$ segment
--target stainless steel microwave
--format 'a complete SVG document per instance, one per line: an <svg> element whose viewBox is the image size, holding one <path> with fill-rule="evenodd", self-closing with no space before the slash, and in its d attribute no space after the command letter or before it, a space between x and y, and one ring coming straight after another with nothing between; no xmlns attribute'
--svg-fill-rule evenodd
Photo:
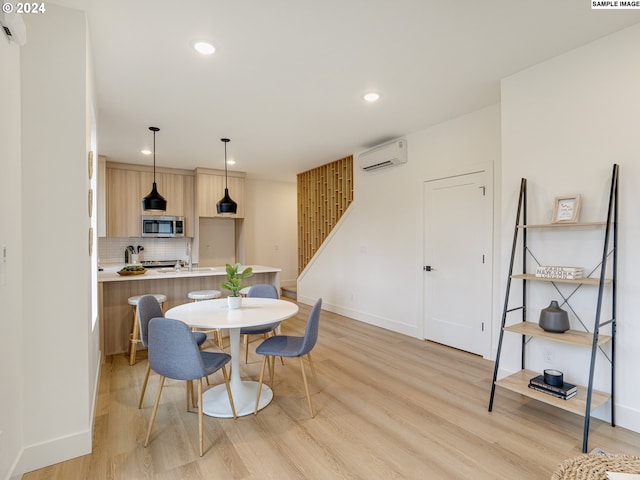
<svg viewBox="0 0 640 480"><path fill-rule="evenodd" d="M181 237L185 237L185 228L184 217L174 216L142 216L141 225L141 237L147 237L166 238Z"/></svg>

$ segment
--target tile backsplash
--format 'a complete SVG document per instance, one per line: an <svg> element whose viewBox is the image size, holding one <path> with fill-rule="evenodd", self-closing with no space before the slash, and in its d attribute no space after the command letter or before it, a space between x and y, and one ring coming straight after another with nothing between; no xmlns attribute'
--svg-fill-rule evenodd
<svg viewBox="0 0 640 480"><path fill-rule="evenodd" d="M98 262L103 264L114 263L125 263L125 249L130 245L137 249L137 245L145 248L140 255L140 261L169 260L187 260L187 243L193 240L187 237L181 238L122 238L100 237L98 240Z"/></svg>

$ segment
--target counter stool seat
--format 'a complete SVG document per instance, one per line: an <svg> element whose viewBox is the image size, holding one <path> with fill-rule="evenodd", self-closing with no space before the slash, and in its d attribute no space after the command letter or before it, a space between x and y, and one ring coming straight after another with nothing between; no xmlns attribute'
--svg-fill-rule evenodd
<svg viewBox="0 0 640 480"><path fill-rule="evenodd" d="M192 291L187 294L188 298L198 301L201 300L206 300L218 298L221 296L221 292L217 290L200 290L198 291Z"/></svg>
<svg viewBox="0 0 640 480"><path fill-rule="evenodd" d="M221 292L217 290L199 290L197 291L192 291L187 294L188 298L197 301L215 299L221 297ZM222 335L220 329L209 330L199 329L192 329L192 331L202 332L206 334L211 333L215 333L216 335L217 341L220 347L223 348L223 342Z"/></svg>
<svg viewBox="0 0 640 480"><path fill-rule="evenodd" d="M133 315L131 332L129 336L130 344L130 350L129 354L130 358L130 365L134 365L136 361L137 344L142 342L139 335L139 321L137 313L137 306L138 300L144 295L136 295L128 298L128 304L132 306ZM164 311L163 305L167 298L165 294L147 294L154 296Z"/></svg>

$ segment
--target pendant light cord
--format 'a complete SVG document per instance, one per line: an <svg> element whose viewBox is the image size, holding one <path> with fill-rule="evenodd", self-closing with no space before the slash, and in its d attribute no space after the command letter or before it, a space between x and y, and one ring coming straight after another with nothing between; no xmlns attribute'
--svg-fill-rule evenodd
<svg viewBox="0 0 640 480"><path fill-rule="evenodd" d="M228 141L226 142L224 142L225 150L225 189L228 189L227 169L227 145Z"/></svg>
<svg viewBox="0 0 640 480"><path fill-rule="evenodd" d="M156 132L157 131L153 130L153 146L154 166L153 170L154 174L154 179L153 181L155 185L156 181Z"/></svg>

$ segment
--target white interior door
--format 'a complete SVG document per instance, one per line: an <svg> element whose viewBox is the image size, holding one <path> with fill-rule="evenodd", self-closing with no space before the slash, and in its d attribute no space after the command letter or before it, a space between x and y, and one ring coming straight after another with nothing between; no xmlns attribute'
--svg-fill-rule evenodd
<svg viewBox="0 0 640 480"><path fill-rule="evenodd" d="M430 340L480 355L489 356L492 277L491 247L492 227L492 206L491 193L486 181L489 176L485 171L425 182L424 187L424 249L425 271L424 291L425 337Z"/></svg>

